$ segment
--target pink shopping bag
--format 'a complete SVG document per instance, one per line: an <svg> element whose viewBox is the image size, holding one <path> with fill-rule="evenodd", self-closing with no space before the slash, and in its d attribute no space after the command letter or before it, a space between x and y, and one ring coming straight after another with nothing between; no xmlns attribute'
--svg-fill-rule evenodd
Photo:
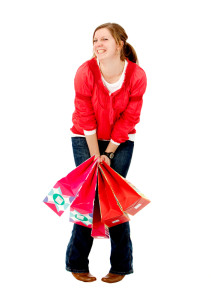
<svg viewBox="0 0 211 300"><path fill-rule="evenodd" d="M77 210L79 213L84 214L89 214L93 213L94 200L95 198L97 179L97 174L98 170L96 161L92 163L92 168L87 176L87 177L84 182L80 189L78 191L74 199L71 204L71 208Z"/></svg>
<svg viewBox="0 0 211 300"><path fill-rule="evenodd" d="M97 163L97 160L95 160L94 156L93 156L80 165L71 172L66 176L61 179L56 183L48 194L43 201L46 205L52 209L57 215L61 216L66 209L68 208L75 198L78 192L84 183L93 168L93 165Z"/></svg>

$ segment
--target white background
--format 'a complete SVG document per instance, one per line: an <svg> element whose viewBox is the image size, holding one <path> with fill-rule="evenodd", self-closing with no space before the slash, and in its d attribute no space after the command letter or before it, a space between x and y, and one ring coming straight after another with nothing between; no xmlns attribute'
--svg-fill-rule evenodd
<svg viewBox="0 0 211 300"><path fill-rule="evenodd" d="M210 177L211 173L210 118L210 72L211 62L209 1L171 1L167 0L127 1L61 1L44 0L28 1L5 1L0 3L0 43L1 143L1 242L0 271L3 276L1 291L4 295L1 299L77 299L99 299L105 295L109 299L117 298L126 299L133 297L145 300L196 299L210 300L211 259L210 234ZM124 281L111 285L104 283L100 280L109 270L110 240L95 240L90 256L90 272L98 277L98 281L93 283L83 283L75 280L71 274L65 270L65 253L73 225L68 220L68 211L60 218L41 202L58 179L67 175L74 167L70 138L71 116L73 111L74 93L73 83L75 72L81 64L92 56L92 35L95 28L104 22L116 22L124 27L129 37L128 41L136 49L141 67L147 72L148 84L136 137L135 150L130 170L127 178L152 200L150 204L130 220L134 253L134 274L125 277ZM137 288L138 294L133 294Z"/></svg>

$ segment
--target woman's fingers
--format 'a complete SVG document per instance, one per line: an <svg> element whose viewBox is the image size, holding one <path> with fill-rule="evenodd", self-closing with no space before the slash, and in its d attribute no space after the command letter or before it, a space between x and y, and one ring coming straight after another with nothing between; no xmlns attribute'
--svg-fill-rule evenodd
<svg viewBox="0 0 211 300"><path fill-rule="evenodd" d="M105 161L105 163L107 163L110 167L110 159L105 155L101 155L101 161Z"/></svg>
<svg viewBox="0 0 211 300"><path fill-rule="evenodd" d="M110 159L105 155L101 155L101 156L97 154L96 156L95 154L95 161L97 159L99 164L100 163L103 161L109 165L110 167Z"/></svg>
<svg viewBox="0 0 211 300"><path fill-rule="evenodd" d="M99 164L101 162L101 158L100 155L96 154L98 155L95 155L95 160L98 159Z"/></svg>

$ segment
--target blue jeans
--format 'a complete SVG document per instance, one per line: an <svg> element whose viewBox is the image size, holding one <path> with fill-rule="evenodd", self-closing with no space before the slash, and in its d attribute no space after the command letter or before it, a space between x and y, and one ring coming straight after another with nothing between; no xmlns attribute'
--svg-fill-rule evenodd
<svg viewBox="0 0 211 300"><path fill-rule="evenodd" d="M132 242L130 236L130 229L129 222L126 222L109 228L110 239L111 243L111 249L110 262L111 266L110 273L125 275L133 272ZM93 242L93 237L91 237L91 229L77 224L74 224L71 238L67 247L66 256L66 270L77 273L89 272L89 262L88 258ZM117 172L124 177L126 177L132 157L134 142L130 141L126 141L119 146L116 151L114 157L111 161L111 167ZM79 165L90 157L88 146L85 137L72 137L72 145L75 163L77 167ZM104 141L98 140L99 147L101 155L106 149L109 141Z"/></svg>

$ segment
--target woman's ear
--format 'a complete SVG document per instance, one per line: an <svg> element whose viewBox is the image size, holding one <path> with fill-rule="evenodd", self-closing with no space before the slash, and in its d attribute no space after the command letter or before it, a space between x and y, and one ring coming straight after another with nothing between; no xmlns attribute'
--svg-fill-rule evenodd
<svg viewBox="0 0 211 300"><path fill-rule="evenodd" d="M117 47L118 50L121 50L124 44L125 43L121 40Z"/></svg>

